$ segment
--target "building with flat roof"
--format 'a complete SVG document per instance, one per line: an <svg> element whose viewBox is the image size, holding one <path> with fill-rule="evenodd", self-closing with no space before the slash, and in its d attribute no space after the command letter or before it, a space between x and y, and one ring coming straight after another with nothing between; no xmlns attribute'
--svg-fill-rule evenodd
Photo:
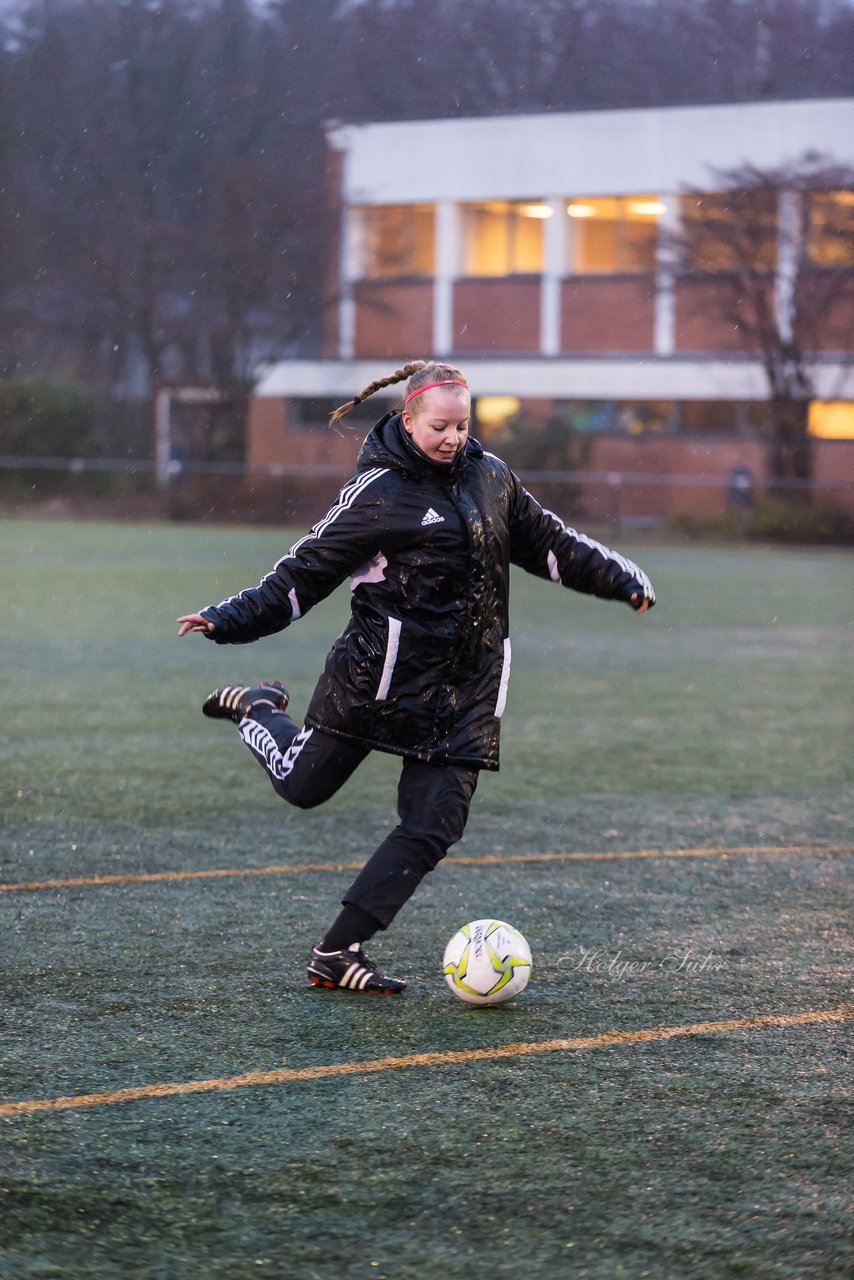
<svg viewBox="0 0 854 1280"><path fill-rule="evenodd" d="M353 462L353 441L327 433L327 413L371 381L413 358L445 357L463 369L473 389L476 434L489 438L509 416L541 418L563 412L590 440L590 470L671 474L764 469L760 427L769 410L767 375L719 301L728 265L719 259L684 263L673 250L691 191L708 193L708 214L714 217L718 172L748 165L770 170L816 152L854 169L854 98L329 126L330 185L338 210L336 241L331 247L323 358L284 360L264 370L251 407L248 447L249 466ZM854 300L850 299L821 331L810 361L818 398L810 428L823 440L816 456L817 479L854 475ZM767 271L779 298L788 286L786 252L773 233ZM854 218L854 191L821 192L834 219ZM397 400L396 388L364 405L363 423ZM810 250L819 273L832 251L819 237ZM787 216L783 207L771 211L772 220Z"/></svg>

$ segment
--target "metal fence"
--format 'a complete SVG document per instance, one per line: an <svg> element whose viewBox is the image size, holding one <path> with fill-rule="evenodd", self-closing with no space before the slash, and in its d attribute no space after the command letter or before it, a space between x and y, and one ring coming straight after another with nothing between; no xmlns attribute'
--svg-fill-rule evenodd
<svg viewBox="0 0 854 1280"><path fill-rule="evenodd" d="M756 486L762 489L822 492L854 492L854 485L849 481L789 479L771 479L755 476L745 484L745 477L731 474L572 470L551 469L539 470L524 469L517 472L525 482L582 485L592 484L615 488L636 486L695 487L730 489ZM228 476L240 478L327 477L349 478L353 470L337 464L269 464L248 468L242 463L229 462L172 460L169 465L169 482L192 476ZM157 465L152 458L118 458L0 455L0 471L41 471L79 475L89 473L107 473L157 476Z"/></svg>
<svg viewBox="0 0 854 1280"><path fill-rule="evenodd" d="M31 482L30 488L39 491L38 475L53 475L52 495L62 492L61 477L70 481L66 494L86 492L86 477L116 477L121 488L121 478L154 495L160 495L165 515L191 519L197 510L209 514L212 501L227 518L238 516L241 501L249 519L301 519L316 512L319 504L353 473L339 464L273 464L251 468L236 462L170 460L167 474L154 458L43 457L0 455L0 472ZM845 480L772 480L752 473L744 466L725 473L662 474L658 472L571 470L520 470L519 475L547 507L617 527L662 525L677 516L723 515L728 512L747 512L757 499L809 492L814 500L854 510L854 486ZM286 490L274 482L291 481Z"/></svg>

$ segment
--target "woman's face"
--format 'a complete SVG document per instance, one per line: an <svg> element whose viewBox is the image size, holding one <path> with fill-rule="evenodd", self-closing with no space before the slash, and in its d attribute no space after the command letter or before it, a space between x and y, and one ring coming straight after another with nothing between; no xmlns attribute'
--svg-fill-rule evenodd
<svg viewBox="0 0 854 1280"><path fill-rule="evenodd" d="M430 389L419 400L420 407L414 413L404 408L402 415L403 424L413 441L423 453L433 460L441 462L450 462L464 446L468 435L471 406L470 394L466 388L457 386L443 386Z"/></svg>

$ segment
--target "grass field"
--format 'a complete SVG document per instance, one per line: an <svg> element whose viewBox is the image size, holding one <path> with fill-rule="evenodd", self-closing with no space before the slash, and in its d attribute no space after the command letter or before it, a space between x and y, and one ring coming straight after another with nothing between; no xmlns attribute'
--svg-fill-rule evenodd
<svg viewBox="0 0 854 1280"><path fill-rule="evenodd" d="M307 814L283 806L230 727L204 721L198 705L211 686L233 679L282 676L299 714L348 606L342 591L282 636L232 650L176 635L175 617L256 581L289 543L277 531L7 521L2 523L3 835L0 851L3 1050L0 1083L0 1277L450 1280L480 1274L607 1280L849 1277L854 1269L850 1224L851 873L852 869L852 562L842 554L620 545L651 573L661 603L647 618L519 575L513 582L514 662L500 774L483 776L466 836L370 952L411 982L403 998L379 1000L308 988L304 955L327 923L357 863L394 822L395 760L375 755L330 805ZM463 921L488 914L511 920L529 937L536 965L530 987L516 1004L480 1011L454 1000L438 972L445 941Z"/></svg>

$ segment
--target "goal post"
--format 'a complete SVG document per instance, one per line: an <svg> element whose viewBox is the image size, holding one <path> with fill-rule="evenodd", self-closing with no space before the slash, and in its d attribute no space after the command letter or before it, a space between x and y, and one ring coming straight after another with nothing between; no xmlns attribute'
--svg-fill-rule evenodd
<svg viewBox="0 0 854 1280"><path fill-rule="evenodd" d="M159 386L155 395L155 476L158 487L167 487L173 477L181 472L183 468L181 461L173 456L173 405L178 404L223 404L230 398L217 388L209 386L176 386Z"/></svg>

